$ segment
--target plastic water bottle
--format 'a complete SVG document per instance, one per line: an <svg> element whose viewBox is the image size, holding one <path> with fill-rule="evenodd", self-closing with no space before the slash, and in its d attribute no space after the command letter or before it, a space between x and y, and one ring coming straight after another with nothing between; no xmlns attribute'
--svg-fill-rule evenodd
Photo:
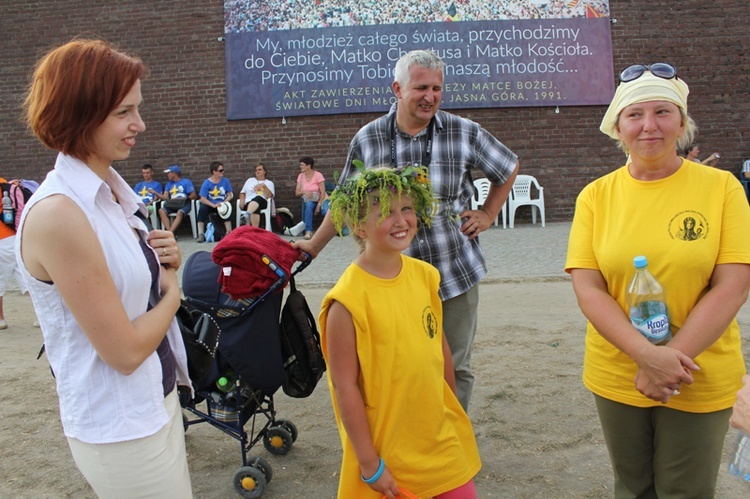
<svg viewBox="0 0 750 499"><path fill-rule="evenodd" d="M647 269L647 257L637 255L634 259L635 273L628 287L627 294L631 323L653 344L665 344L672 338L667 308L663 288L653 275Z"/></svg>
<svg viewBox="0 0 750 499"><path fill-rule="evenodd" d="M7 191L3 191L2 203L3 207L3 222L8 225L14 225L15 219L15 211L13 208L11 200Z"/></svg>
<svg viewBox="0 0 750 499"><path fill-rule="evenodd" d="M729 473L739 477L748 482L750 482L750 438L742 432L739 432L736 442L729 461Z"/></svg>
<svg viewBox="0 0 750 499"><path fill-rule="evenodd" d="M225 375L221 376L216 382L216 385L219 390L226 393L231 391L235 388L236 380L234 374L229 370Z"/></svg>

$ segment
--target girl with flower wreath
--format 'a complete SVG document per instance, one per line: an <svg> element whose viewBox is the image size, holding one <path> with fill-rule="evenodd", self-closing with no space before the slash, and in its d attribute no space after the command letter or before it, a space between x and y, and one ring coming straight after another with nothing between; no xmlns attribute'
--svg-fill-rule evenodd
<svg viewBox="0 0 750 499"><path fill-rule="evenodd" d="M362 250L324 299L320 316L323 350L328 366L330 391L343 448L338 497L379 498L410 497L445 499L476 498L473 478L482 467L471 423L455 395L455 380L450 352L442 330L442 304L438 294L440 273L429 264L402 254L415 236L419 224L430 224L433 199L426 168L409 167L403 170L384 168L365 170L361 162L356 166L361 171L331 193L331 219L340 235L345 223Z"/></svg>

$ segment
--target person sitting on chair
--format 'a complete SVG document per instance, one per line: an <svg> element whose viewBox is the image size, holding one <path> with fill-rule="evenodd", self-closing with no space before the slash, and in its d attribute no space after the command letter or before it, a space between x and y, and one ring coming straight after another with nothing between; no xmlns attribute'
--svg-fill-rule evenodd
<svg viewBox="0 0 750 499"><path fill-rule="evenodd" d="M173 233L176 231L183 219L190 211L192 206L190 201L196 199L196 194L192 181L181 176L181 168L177 165L172 165L165 171L169 179L162 194L154 194L165 202L159 210L159 217L164 228L168 229ZM169 219L169 215L176 213L174 221L170 224Z"/></svg>
<svg viewBox="0 0 750 499"><path fill-rule="evenodd" d="M720 158L720 153L715 152L706 158L702 160L699 159L700 150L698 144L693 144L684 149L684 153L685 159L698 163L703 164L709 166L715 166Z"/></svg>
<svg viewBox="0 0 750 499"><path fill-rule="evenodd" d="M163 194L163 188L162 184L153 178L153 166L147 163L142 166L142 173L143 181L139 182L134 188L134 190L141 198L151 215L154 211L155 202L159 199L159 195Z"/></svg>
<svg viewBox="0 0 750 499"><path fill-rule="evenodd" d="M200 191L200 204L197 216L198 238L199 243L205 242L205 227L210 213L218 213L218 208L222 203L231 201L233 197L232 187L228 179L224 178L224 167L222 163L215 161L210 164L211 176L203 182ZM226 233L232 232L231 220L227 219L224 222Z"/></svg>
<svg viewBox="0 0 750 499"><path fill-rule="evenodd" d="M251 177L245 183L240 193L240 209L246 211L249 216L250 224L255 227L260 227L260 211L265 210L271 202L272 211L273 207L275 192L275 187L273 182L267 178L268 172L263 163L258 163L255 168L255 177ZM265 228L270 230L270 226Z"/></svg>
<svg viewBox="0 0 750 499"><path fill-rule="evenodd" d="M300 157L300 173L297 180L295 195L302 198L303 204L303 219L305 223L305 239L311 239L313 227L313 215L320 213L321 207L321 201L326 197L325 186L325 181L323 175L314 169L314 158L307 156Z"/></svg>

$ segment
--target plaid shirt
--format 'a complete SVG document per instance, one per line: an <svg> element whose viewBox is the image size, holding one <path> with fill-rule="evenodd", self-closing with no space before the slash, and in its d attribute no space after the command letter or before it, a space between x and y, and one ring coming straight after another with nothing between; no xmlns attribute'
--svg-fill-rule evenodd
<svg viewBox="0 0 750 499"><path fill-rule="evenodd" d="M431 264L439 270L441 275L440 298L446 300L461 295L478 283L487 272L485 261L478 239L471 240L460 232L460 213L471 208L471 202L474 192L471 170L477 168L494 184L499 185L507 181L515 168L517 156L478 124L467 119L439 110L436 115L429 173L434 195L439 205L430 228L421 227L406 253ZM391 164L391 131L387 128L396 109L395 103L388 114L367 124L356 134L351 143L346 163L338 182L344 182L353 171L352 160L360 159L369 167L387 166ZM420 164L423 150L427 142L427 127L413 137L396 129L396 167L403 167L413 164Z"/></svg>

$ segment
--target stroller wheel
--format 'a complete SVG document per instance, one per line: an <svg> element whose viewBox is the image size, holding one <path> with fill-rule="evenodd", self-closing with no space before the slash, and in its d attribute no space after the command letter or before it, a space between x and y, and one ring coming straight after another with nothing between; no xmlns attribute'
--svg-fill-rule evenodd
<svg viewBox="0 0 750 499"><path fill-rule="evenodd" d="M261 471L253 467L247 466L240 467L235 473L233 481L235 489L242 497L251 499L260 497L265 489L266 481Z"/></svg>
<svg viewBox="0 0 750 499"><path fill-rule="evenodd" d="M266 484L270 483L273 477L273 473L271 465L268 461L261 457L257 457L250 459L248 464L252 467L258 469L264 476Z"/></svg>
<svg viewBox="0 0 750 499"><path fill-rule="evenodd" d="M293 442L292 436L289 431L280 426L267 428L263 436L263 443L265 448L271 453L277 455L286 455L291 449Z"/></svg>
<svg viewBox="0 0 750 499"><path fill-rule="evenodd" d="M298 435L298 430L295 424L288 420L284 419L277 419L272 426L274 427L278 426L284 428L290 433L292 438L292 442L296 442Z"/></svg>

